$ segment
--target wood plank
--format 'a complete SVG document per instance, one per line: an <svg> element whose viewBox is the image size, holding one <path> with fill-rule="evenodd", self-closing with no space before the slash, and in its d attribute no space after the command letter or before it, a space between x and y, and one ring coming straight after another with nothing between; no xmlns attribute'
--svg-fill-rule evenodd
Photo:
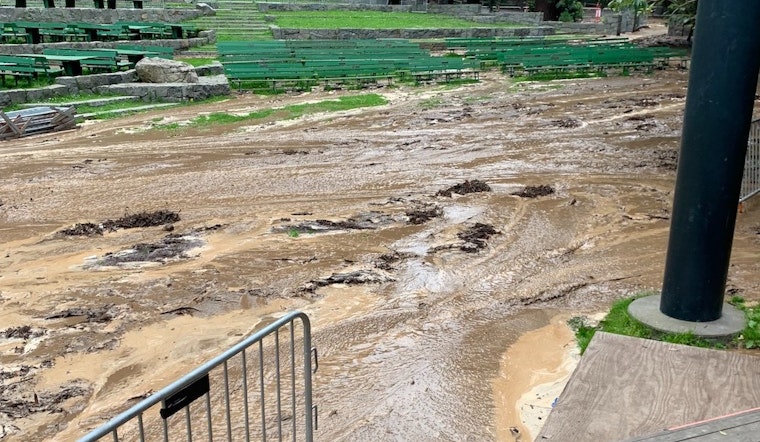
<svg viewBox="0 0 760 442"><path fill-rule="evenodd" d="M18 128L10 118L4 112L0 111L0 117L2 117L3 118L10 129L15 135L16 136L21 136L21 133Z"/></svg>
<svg viewBox="0 0 760 442"><path fill-rule="evenodd" d="M537 440L586 441L614 441L659 432L666 429L754 408L760 405L760 357L720 350L710 350L597 332L550 415Z"/></svg>
<svg viewBox="0 0 760 442"><path fill-rule="evenodd" d="M738 442L757 442L760 437L760 408L698 423L681 428L677 428L648 436L631 439L625 442L678 442L682 441L703 442L725 441Z"/></svg>

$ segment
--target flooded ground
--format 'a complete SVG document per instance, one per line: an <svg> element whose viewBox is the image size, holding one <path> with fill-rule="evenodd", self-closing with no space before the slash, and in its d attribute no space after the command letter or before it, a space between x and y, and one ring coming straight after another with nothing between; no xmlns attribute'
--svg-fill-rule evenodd
<svg viewBox="0 0 760 442"><path fill-rule="evenodd" d="M221 103L148 113L107 122L90 122L74 131L4 142L0 147L0 371L0 438L7 440L73 440L122 410L131 398L155 391L250 333L264 319L297 308L310 314L321 357L314 398L320 409L319 441L369 441L386 440L447 441L514 440L508 428L519 419L501 397L529 392L539 360L556 369L566 349L566 336L528 340L534 351L517 350L518 359L505 357L507 349L522 336L573 315L600 311L615 299L661 286L687 74L674 69L647 76L516 84L493 72L473 85L384 88L373 91L389 99L387 106L280 121L275 120L202 129L150 130L154 123L185 120L210 111L243 112L358 93L349 91L268 97L241 95ZM760 207L739 216L727 288L752 300L760 297ZM100 234L64 235L65 228L88 234L88 227L129 215L158 212L175 214L150 227L127 228L115 223ZM344 278L345 274L362 275L358 284Z"/></svg>

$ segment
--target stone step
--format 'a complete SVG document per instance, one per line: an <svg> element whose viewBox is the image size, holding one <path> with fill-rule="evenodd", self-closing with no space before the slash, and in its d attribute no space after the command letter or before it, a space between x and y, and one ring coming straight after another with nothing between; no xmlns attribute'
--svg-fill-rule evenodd
<svg viewBox="0 0 760 442"><path fill-rule="evenodd" d="M100 112L96 112L81 114L76 115L77 120L84 120L99 116L104 116L121 113L139 111L155 109L168 107L173 106L178 106L180 103L154 103L142 106L130 107L131 108L114 109Z"/></svg>
<svg viewBox="0 0 760 442"><path fill-rule="evenodd" d="M135 100L139 100L141 97L133 96L113 96L111 97L106 97L86 100L72 101L64 103L57 103L52 106L70 106L87 105L95 107L111 104L123 101ZM29 108L41 106L51 106L51 103L25 103L19 105L24 108Z"/></svg>
<svg viewBox="0 0 760 442"><path fill-rule="evenodd" d="M243 1L226 1L217 3L216 11L225 10L251 10L260 13L255 3L251 2Z"/></svg>

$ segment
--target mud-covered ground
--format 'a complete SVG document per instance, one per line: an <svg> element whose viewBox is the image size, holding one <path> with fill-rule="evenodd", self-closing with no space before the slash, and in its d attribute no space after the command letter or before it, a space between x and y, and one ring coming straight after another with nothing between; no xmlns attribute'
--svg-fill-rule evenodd
<svg viewBox="0 0 760 442"><path fill-rule="evenodd" d="M243 112L362 92L338 91L270 97L243 95L213 105L159 111L105 122L89 122L77 130L3 142L0 152L0 440L72 440L241 339L265 319L299 308L311 316L321 360L313 397L320 410L318 441L413 440L417 441L512 440L498 422L492 386L506 348L522 334L547 325L555 315L596 312L617 298L660 287L688 73L673 69L646 76L515 84L495 73L484 75L480 83L455 88L442 86L384 88L371 91L387 96L388 106L278 121L168 131L151 129L157 123L183 121L210 111ZM753 300L760 297L760 209L738 216L728 289Z"/></svg>

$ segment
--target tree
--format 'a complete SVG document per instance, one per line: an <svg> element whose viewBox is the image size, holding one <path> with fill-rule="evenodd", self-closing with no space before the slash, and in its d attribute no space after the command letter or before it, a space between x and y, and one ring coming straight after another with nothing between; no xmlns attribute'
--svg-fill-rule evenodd
<svg viewBox="0 0 760 442"><path fill-rule="evenodd" d="M583 6L581 2L577 0L557 0L556 7L559 13L559 20L565 22L569 22L578 21L582 20L583 16Z"/></svg>
<svg viewBox="0 0 760 442"><path fill-rule="evenodd" d="M636 31L640 28L639 23L639 17L645 13L651 10L652 5L646 0L613 0L609 2L608 6L615 11L632 10L634 15L633 20L633 31Z"/></svg>

